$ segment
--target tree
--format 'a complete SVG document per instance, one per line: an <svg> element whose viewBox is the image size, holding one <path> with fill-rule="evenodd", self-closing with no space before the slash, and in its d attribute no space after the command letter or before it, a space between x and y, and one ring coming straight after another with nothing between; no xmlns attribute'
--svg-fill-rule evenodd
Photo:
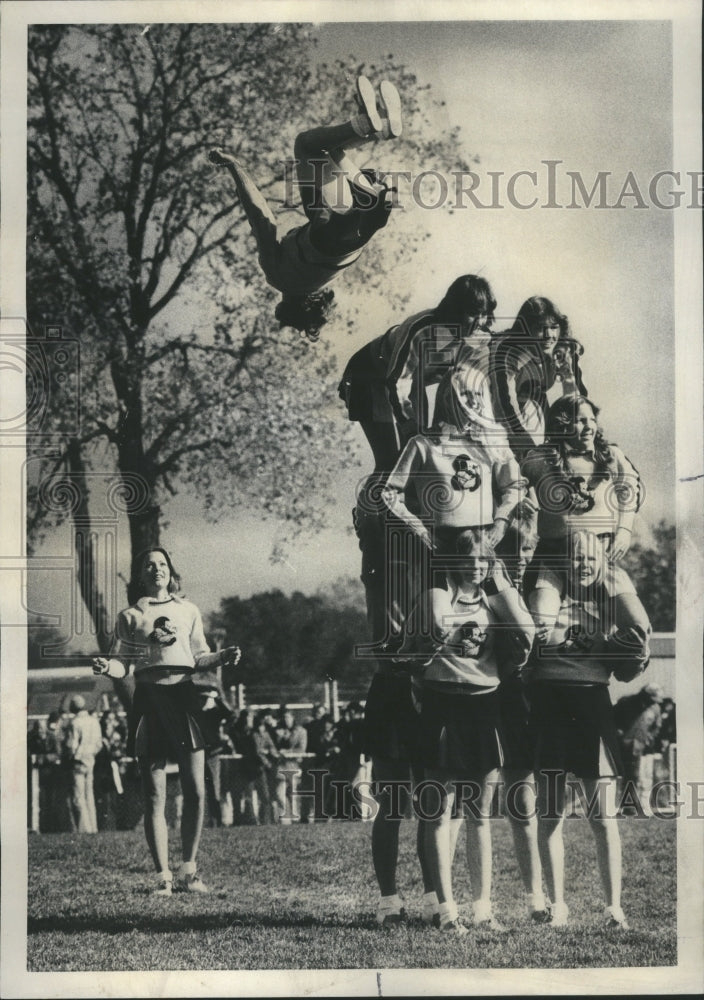
<svg viewBox="0 0 704 1000"><path fill-rule="evenodd" d="M44 430L62 443L29 490L31 540L68 515L76 521L77 566L82 595L94 619L99 648L107 649L112 624L96 578L96 536L91 524L91 474L97 469L115 472L117 488L109 496L128 516L132 554L158 541L164 503L183 488L194 491L206 516L238 502L286 522L292 531L321 524L327 500L326 487L351 454L344 423L335 418L335 370L329 350L310 346L290 330L279 331L273 317L274 295L257 268L252 241L227 178L207 162L207 149L219 143L235 150L270 196L281 192L282 160L290 153L296 131L312 123L304 95L313 95L317 120L333 120L349 105L349 91L360 66L355 59L329 66L315 63L312 28L295 24L31 26L29 33L28 192L27 297L30 327L36 336L52 323L80 339L80 429L66 431L60 393L49 399ZM419 170L442 163L446 169L466 169L454 131L441 136L432 125L432 98L391 55L373 74L395 79L402 90L409 136L395 144L394 155ZM382 253L407 260L426 235L400 213L343 279L369 291L383 283ZM45 505L49 484L70 501ZM401 306L406 290L392 292Z"/></svg>
<svg viewBox="0 0 704 1000"><path fill-rule="evenodd" d="M244 683L249 689L265 687L275 692L292 687L317 684L327 677L334 677L365 689L377 663L371 659L357 661L354 648L367 637L368 629L365 614L353 597L347 605L322 594L307 596L295 591L289 598L277 589L244 599L233 597L222 600L219 612L211 616L211 628L224 628L226 644L239 644L243 650L242 664L232 671L225 670L223 682L226 687L236 682Z"/></svg>
<svg viewBox="0 0 704 1000"><path fill-rule="evenodd" d="M675 630L676 622L676 527L662 518L652 530L655 545L647 548L638 542L634 542L624 560L624 567L628 572L642 602L648 613L654 631L670 632Z"/></svg>

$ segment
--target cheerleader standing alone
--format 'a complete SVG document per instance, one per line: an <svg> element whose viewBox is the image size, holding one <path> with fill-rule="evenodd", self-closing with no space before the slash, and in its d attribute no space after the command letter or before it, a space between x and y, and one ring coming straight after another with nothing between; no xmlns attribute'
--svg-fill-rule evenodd
<svg viewBox="0 0 704 1000"><path fill-rule="evenodd" d="M184 799L181 833L183 861L180 870L180 887L188 892L208 892L196 869L196 857L203 824L205 804L205 741L200 723L201 700L191 678L196 671L238 662L242 653L236 645L212 654L206 643L200 613L195 605L178 595L180 579L165 548L153 548L136 556L127 595L134 603L118 615L111 658L98 657L94 661L93 672L119 678L134 672L135 684L130 749L139 759L145 810L143 827L156 872L155 894L170 897L174 881L168 858L168 832L165 815L166 797L166 764L169 759L177 762Z"/></svg>

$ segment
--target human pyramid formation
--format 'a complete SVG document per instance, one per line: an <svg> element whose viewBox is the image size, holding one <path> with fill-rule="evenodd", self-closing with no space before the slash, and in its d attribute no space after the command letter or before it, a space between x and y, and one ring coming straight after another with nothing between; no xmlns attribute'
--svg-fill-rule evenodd
<svg viewBox="0 0 704 1000"><path fill-rule="evenodd" d="M372 835L373 862L381 894L376 919L385 926L406 919L396 880L401 794L418 815L417 844L424 885L423 919L445 932L468 934L454 899L451 874L459 824L465 816L474 924L502 930L492 911L490 813L501 769L518 862L533 919L556 927L567 924L562 837L567 773L580 778L588 798L609 927L627 928L621 904L621 851L616 816L616 787L620 758L608 688L611 675L624 682L638 675L648 663L650 623L621 562L643 494L636 469L616 445L606 442L580 372L581 345L572 336L567 318L547 297L528 298L508 331L493 332L496 302L486 279L464 274L451 284L439 305L409 317L361 349L348 362L339 387L351 420L359 422L371 446L375 468L359 490L355 515L377 670L365 706L366 751L372 759L378 809ZM118 677L135 671L134 745L142 760L146 835L156 870L156 892L172 894L165 812L165 759L177 759L184 789L182 886L189 892L207 891L195 869L203 815L203 745L191 672L240 659L237 646L212 654L206 645L198 608L178 595L179 579L167 552L159 547L137 555L132 572L130 607L119 614L112 657L95 659L95 671ZM280 236L270 207L236 157L219 149L209 157L230 171L258 247L260 264L269 283L283 293L276 318L315 339L332 303L329 281L355 262L372 235L387 223L392 203L383 175L358 167L349 151L378 139L390 140L402 134L400 97L390 81L380 83L379 100L369 79L357 78L358 111L344 124L308 130L297 137L295 154L306 223ZM424 809L420 787L441 792L441 809Z"/></svg>

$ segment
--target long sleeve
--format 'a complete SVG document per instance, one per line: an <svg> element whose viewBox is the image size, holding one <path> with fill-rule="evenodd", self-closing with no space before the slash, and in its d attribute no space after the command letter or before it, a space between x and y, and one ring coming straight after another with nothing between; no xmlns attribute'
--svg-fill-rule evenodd
<svg viewBox="0 0 704 1000"><path fill-rule="evenodd" d="M107 675L117 679L124 678L130 671L132 660L132 651L130 651L128 638L129 632L129 624L124 611L118 614L108 665Z"/></svg>
<svg viewBox="0 0 704 1000"><path fill-rule="evenodd" d="M641 506L643 497L642 483L638 471L620 449L615 446L610 445L617 471L614 477L613 492L613 500L617 515L617 528L623 528L631 531L636 513Z"/></svg>
<svg viewBox="0 0 704 1000"><path fill-rule="evenodd" d="M406 503L406 492L413 476L419 471L422 465L422 458L417 438L412 438L406 445L389 477L385 486L382 491L382 499L391 512L402 520L416 533L421 533L424 527L422 520L411 512Z"/></svg>
<svg viewBox="0 0 704 1000"><path fill-rule="evenodd" d="M521 405L518 395L518 387L519 371L530 365L533 360L528 352L527 347L509 336L499 337L494 354L492 369L494 392L499 414L508 433L512 447L519 455L534 446L534 441L525 429L521 416ZM542 407L544 400L536 399L537 404Z"/></svg>
<svg viewBox="0 0 704 1000"><path fill-rule="evenodd" d="M201 615L198 609L194 607L194 615L190 638L190 645L195 663L196 669L207 669L213 666L217 666L220 661L220 656L219 652L212 653L208 646L205 638Z"/></svg>
<svg viewBox="0 0 704 1000"><path fill-rule="evenodd" d="M515 508L527 496L527 483L515 458L511 457L501 464L493 466L494 492L496 500L494 515L494 520L501 518L509 521Z"/></svg>

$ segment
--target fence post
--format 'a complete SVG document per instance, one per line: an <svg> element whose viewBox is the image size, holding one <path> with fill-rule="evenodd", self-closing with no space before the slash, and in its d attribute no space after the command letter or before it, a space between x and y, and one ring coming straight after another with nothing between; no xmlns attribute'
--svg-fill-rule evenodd
<svg viewBox="0 0 704 1000"><path fill-rule="evenodd" d="M339 720L338 684L336 680L332 680L330 683L330 691L332 714L333 720L336 724Z"/></svg>
<svg viewBox="0 0 704 1000"><path fill-rule="evenodd" d="M328 679L324 683L324 691L323 700L327 715L332 713L331 683Z"/></svg>
<svg viewBox="0 0 704 1000"><path fill-rule="evenodd" d="M237 709L244 709L246 706L246 702L245 685L238 682L237 687Z"/></svg>

